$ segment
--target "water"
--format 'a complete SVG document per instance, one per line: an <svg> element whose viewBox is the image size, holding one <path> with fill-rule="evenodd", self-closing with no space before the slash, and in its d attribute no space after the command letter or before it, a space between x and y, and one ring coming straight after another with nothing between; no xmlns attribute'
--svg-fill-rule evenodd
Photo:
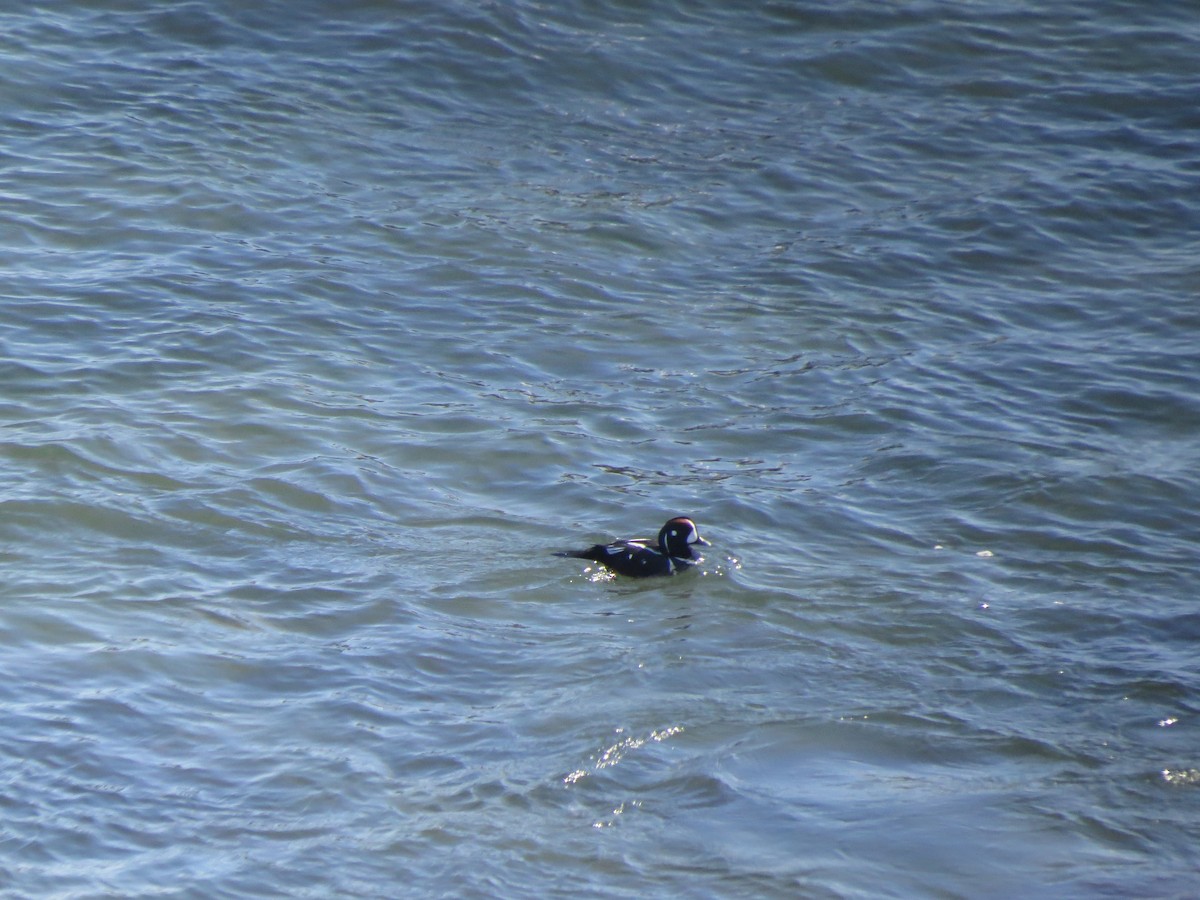
<svg viewBox="0 0 1200 900"><path fill-rule="evenodd" d="M1200 534L1197 159L1200 19L1188 4L696 3L140 3L91 0L0 13L0 191L5 201L0 318L0 547L6 575L0 605L0 876L6 896L1003 897L1189 896L1200 890L1196 534ZM612 581L552 551L655 528L674 513L692 514L714 546L698 572L652 583Z"/></svg>

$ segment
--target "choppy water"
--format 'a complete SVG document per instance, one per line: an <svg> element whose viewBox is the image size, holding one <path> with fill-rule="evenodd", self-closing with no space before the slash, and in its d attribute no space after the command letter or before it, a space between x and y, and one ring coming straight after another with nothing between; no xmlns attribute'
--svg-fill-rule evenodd
<svg viewBox="0 0 1200 900"><path fill-rule="evenodd" d="M1200 524L1200 193L1200 15L1187 3L500 2L90 2L45 2L0 14L0 267L0 556L0 878L7 896L1001 897L1190 896L1200 891L1200 614L1196 594ZM692 514L715 546L698 573L651 583L608 581L551 551L656 527L675 512Z"/></svg>

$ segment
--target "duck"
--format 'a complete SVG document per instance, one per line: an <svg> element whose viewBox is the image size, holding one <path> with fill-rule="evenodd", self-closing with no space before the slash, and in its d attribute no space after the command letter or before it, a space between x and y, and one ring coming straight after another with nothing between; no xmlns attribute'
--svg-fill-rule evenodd
<svg viewBox="0 0 1200 900"><path fill-rule="evenodd" d="M600 563L617 574L632 577L664 576L672 575L691 567L700 559L693 550L697 545L712 546L709 542L702 538L694 521L687 516L677 516L668 520L659 531L657 539L636 538L617 540L607 544L597 544L583 550L559 552L558 556L591 560Z"/></svg>

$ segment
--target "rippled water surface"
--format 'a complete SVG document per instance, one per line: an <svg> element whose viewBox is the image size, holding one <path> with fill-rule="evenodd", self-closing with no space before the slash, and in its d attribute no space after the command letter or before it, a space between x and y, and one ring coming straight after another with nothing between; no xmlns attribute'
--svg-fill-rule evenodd
<svg viewBox="0 0 1200 900"><path fill-rule="evenodd" d="M1187 897L1200 892L1200 614L1196 594L1200 524L1199 14L1187 4L680 2L43 2L0 13L0 271L0 559L0 883L11 896L912 897ZM713 546L697 571L663 580L617 580L553 551L656 528L674 513L692 514Z"/></svg>

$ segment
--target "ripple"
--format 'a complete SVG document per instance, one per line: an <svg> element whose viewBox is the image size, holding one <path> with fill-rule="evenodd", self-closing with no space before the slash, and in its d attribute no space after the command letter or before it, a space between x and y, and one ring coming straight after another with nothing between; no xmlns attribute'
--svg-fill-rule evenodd
<svg viewBox="0 0 1200 900"><path fill-rule="evenodd" d="M1067 894L1189 893L1196 834L1193 811L1195 432L1193 177L1190 26L1160 9L1102 2L1085 18L1055 10L765 6L757 19L717 3L542 7L525 1L476 9L416 2L398 19L370 0L350 0L333 12L271 4L40 8L1 14L0 186L14 211L0 253L10 280L0 320L0 464L6 585L0 750L13 889L26 894L138 892L185 877L203 894L373 895L400 879L414 894L649 893L845 896L1027 890L1030 878ZM605 523L657 521L678 508L695 514L715 544L695 577L628 583L558 565L548 553ZM986 859L962 836L987 834Z"/></svg>

